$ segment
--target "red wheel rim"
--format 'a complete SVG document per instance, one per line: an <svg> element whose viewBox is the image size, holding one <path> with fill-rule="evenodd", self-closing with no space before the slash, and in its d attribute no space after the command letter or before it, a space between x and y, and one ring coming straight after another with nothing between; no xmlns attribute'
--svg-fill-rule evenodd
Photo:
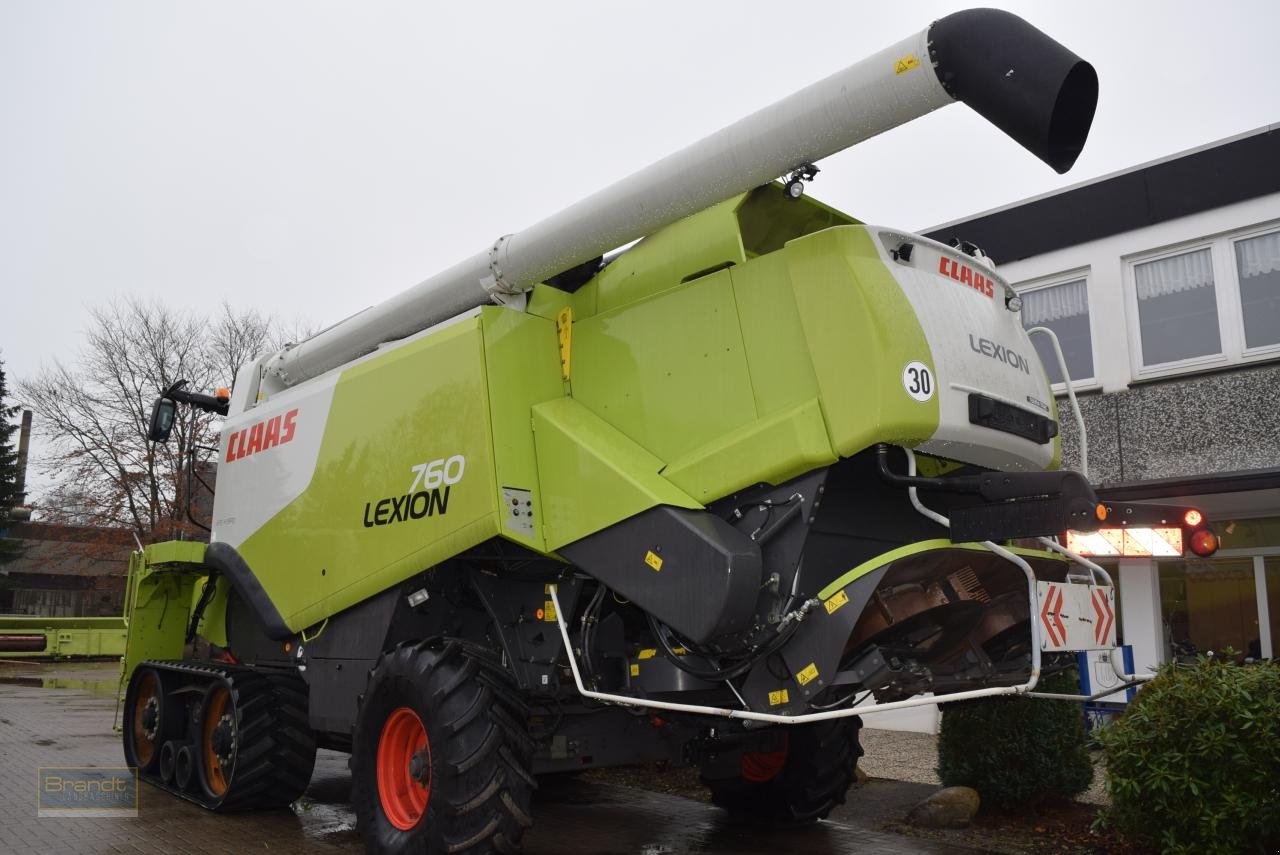
<svg viewBox="0 0 1280 855"><path fill-rule="evenodd" d="M787 734L783 734L783 740L782 747L778 750L770 752L743 752L741 759L741 774L744 779L751 782L762 783L773 779L781 772L787 760L789 747Z"/></svg>
<svg viewBox="0 0 1280 855"><path fill-rule="evenodd" d="M418 714L408 707L399 707L390 714L383 726L378 744L376 765L379 796L383 811L392 825L401 830L409 830L419 822L423 815L430 797L431 769L430 747L425 728ZM413 756L424 751L426 761L425 772L425 783L415 778L411 771Z"/></svg>

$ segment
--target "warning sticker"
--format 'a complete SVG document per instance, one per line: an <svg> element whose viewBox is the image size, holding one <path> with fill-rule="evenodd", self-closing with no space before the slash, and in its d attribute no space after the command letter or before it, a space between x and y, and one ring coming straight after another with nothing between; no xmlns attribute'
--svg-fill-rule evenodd
<svg viewBox="0 0 1280 855"><path fill-rule="evenodd" d="M828 614L832 614L848 602L848 596L842 589L824 603L825 608Z"/></svg>
<svg viewBox="0 0 1280 855"><path fill-rule="evenodd" d="M921 61L913 54L909 54L897 60L894 66L895 74L902 74L919 66Z"/></svg>
<svg viewBox="0 0 1280 855"><path fill-rule="evenodd" d="M630 666L630 676L634 677L638 677L640 672L640 665L633 663Z"/></svg>
<svg viewBox="0 0 1280 855"><path fill-rule="evenodd" d="M651 550L646 553L645 559L645 563L649 565L654 571L660 571L663 563L663 559Z"/></svg>
<svg viewBox="0 0 1280 855"><path fill-rule="evenodd" d="M788 690L784 688L779 690L769 692L768 699L771 706L783 705L789 703L789 697Z"/></svg>
<svg viewBox="0 0 1280 855"><path fill-rule="evenodd" d="M816 667L816 663L811 663L795 675L798 683L802 686L806 685L815 679L819 677L819 672Z"/></svg>
<svg viewBox="0 0 1280 855"><path fill-rule="evenodd" d="M656 656L656 649L648 648L650 649L642 649L638 652L637 657L640 660L644 660L652 658Z"/></svg>
<svg viewBox="0 0 1280 855"><path fill-rule="evenodd" d="M557 618L554 601L552 600L545 600L543 610L543 620L549 622L556 622Z"/></svg>

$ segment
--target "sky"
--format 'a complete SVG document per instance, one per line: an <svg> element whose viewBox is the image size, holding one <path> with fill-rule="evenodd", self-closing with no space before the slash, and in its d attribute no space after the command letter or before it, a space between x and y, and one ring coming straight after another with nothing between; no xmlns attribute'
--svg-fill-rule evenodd
<svg viewBox="0 0 1280 855"><path fill-rule="evenodd" d="M80 348L88 308L125 295L151 297L200 312L213 311L224 300L322 327L381 300L665 155L967 6L960 3L569 2L461 4L378 2L164 2L0 0L0 353L11 383ZM1280 64L1272 59L1280 6L1265 2L1078 2L990 3L1017 13L1094 64L1100 77L1100 101L1090 140L1074 169L1061 177L962 105L953 105L825 160L811 194L865 221L918 230L1280 121Z"/></svg>

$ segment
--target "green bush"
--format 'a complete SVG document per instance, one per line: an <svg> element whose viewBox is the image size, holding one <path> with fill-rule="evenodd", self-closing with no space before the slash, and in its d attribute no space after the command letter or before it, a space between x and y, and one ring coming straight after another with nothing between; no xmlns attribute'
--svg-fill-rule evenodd
<svg viewBox="0 0 1280 855"><path fill-rule="evenodd" d="M1202 656L1193 666L1165 665L1103 736L1112 806L1102 821L1167 853L1203 853L1272 852L1280 848L1280 662L1242 666Z"/></svg>
<svg viewBox="0 0 1280 855"><path fill-rule="evenodd" d="M1081 704L1074 702L1036 699L1017 696L1007 696L944 704L938 748L938 771L944 786L970 786L979 792L983 805L1010 811L1049 801L1066 800L1090 787L1093 771L1087 751ZM1079 694L1078 672L1073 668L1041 680L1038 691Z"/></svg>

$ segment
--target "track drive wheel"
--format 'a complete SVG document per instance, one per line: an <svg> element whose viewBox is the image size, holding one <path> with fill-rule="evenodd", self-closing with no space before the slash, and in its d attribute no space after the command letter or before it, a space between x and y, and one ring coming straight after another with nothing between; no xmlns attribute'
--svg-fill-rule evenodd
<svg viewBox="0 0 1280 855"><path fill-rule="evenodd" d="M305 684L295 677L261 674L244 669L229 672L208 685L201 700L194 745L198 786L208 806L218 810L257 809L286 806L302 794L310 779L315 759L315 742L307 720L307 698Z"/></svg>
<svg viewBox="0 0 1280 855"><path fill-rule="evenodd" d="M451 641L403 645L383 654L370 676L360 703L352 750L353 800L359 831L369 851L404 853L478 853L518 851L521 836L532 823L530 804L535 782L530 770L533 743L527 731L528 712L504 668L485 650L463 642Z"/></svg>
<svg viewBox="0 0 1280 855"><path fill-rule="evenodd" d="M161 750L166 738L172 735L180 724L181 710L169 711L159 672L151 667L139 667L134 670L126 693L123 728L126 763L144 772L158 769Z"/></svg>
<svg viewBox="0 0 1280 855"><path fill-rule="evenodd" d="M835 806L844 803L847 791L853 780L857 761L863 754L859 741L861 721L857 716L786 728L776 750L765 752L742 752L736 768L720 763L704 766L701 779L710 790L713 802L733 814L755 822L786 825L803 824L825 818Z"/></svg>

